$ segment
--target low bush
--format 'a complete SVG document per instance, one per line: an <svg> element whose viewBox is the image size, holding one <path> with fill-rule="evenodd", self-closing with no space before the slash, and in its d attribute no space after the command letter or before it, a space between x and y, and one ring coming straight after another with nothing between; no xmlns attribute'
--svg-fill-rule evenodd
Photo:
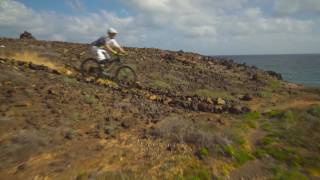
<svg viewBox="0 0 320 180"><path fill-rule="evenodd" d="M259 112L255 111L254 112L250 112L244 115L244 120L245 124L251 128L256 128L257 126L257 122L256 122L261 116L261 114Z"/></svg>
<svg viewBox="0 0 320 180"><path fill-rule="evenodd" d="M245 163L250 160L253 160L254 158L254 157L251 153L247 151L243 148L237 148L230 145L228 145L223 148L223 149L228 155L236 160L236 165L239 166L243 165Z"/></svg>
<svg viewBox="0 0 320 180"><path fill-rule="evenodd" d="M84 98L84 102L88 104L93 105L97 103L98 101L94 96L90 95L86 95Z"/></svg>
<svg viewBox="0 0 320 180"><path fill-rule="evenodd" d="M284 170L282 167L276 166L272 168L272 170L274 174L274 180L308 180L309 178L297 170L294 169L290 170Z"/></svg>
<svg viewBox="0 0 320 180"><path fill-rule="evenodd" d="M149 84L152 88L161 89L171 89L170 83L169 85L167 82L159 80L155 80L153 81Z"/></svg>
<svg viewBox="0 0 320 180"><path fill-rule="evenodd" d="M171 143L185 143L191 145L198 151L204 152L204 148L209 152L207 153L212 155L219 152L217 147L228 144L228 140L224 137L218 135L203 127L206 127L199 122L195 123L190 120L184 119L177 117L171 117L168 119L166 119L158 123L157 127L150 132L153 137L158 137L166 139Z"/></svg>
<svg viewBox="0 0 320 180"><path fill-rule="evenodd" d="M203 147L199 149L196 153L196 155L197 155L199 159L205 159L209 154L209 152L207 148L205 147Z"/></svg>
<svg viewBox="0 0 320 180"><path fill-rule="evenodd" d="M206 168L202 166L198 165L194 165L194 166L189 167L183 170L183 174L182 176L178 176L174 179L181 180L210 180L212 179L212 175L210 171Z"/></svg>
<svg viewBox="0 0 320 180"><path fill-rule="evenodd" d="M312 107L308 110L308 114L309 113L314 116L316 117L320 117L320 105L316 105Z"/></svg>

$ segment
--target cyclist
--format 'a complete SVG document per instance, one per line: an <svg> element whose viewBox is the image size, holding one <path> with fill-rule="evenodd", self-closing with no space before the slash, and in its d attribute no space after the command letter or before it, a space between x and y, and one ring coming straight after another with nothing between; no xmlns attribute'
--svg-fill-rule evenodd
<svg viewBox="0 0 320 180"><path fill-rule="evenodd" d="M90 44L91 45L91 49L94 54L96 54L98 62L100 63L104 63L105 62L111 58L109 54L110 53L115 54L115 56L119 52L123 54L126 54L126 52L118 43L115 38L115 36L119 33L113 28L109 28L106 35L103 36L98 39Z"/></svg>

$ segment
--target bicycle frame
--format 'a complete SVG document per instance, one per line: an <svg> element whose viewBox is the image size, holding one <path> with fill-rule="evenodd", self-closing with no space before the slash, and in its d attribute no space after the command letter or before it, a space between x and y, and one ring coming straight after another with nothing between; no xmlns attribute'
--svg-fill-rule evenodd
<svg viewBox="0 0 320 180"><path fill-rule="evenodd" d="M122 63L122 61L120 57L122 56L120 55L117 54L117 56L116 54L114 58L110 58L109 61L108 59L106 64L109 65L115 63ZM107 57L107 56L106 52L103 52L106 57Z"/></svg>

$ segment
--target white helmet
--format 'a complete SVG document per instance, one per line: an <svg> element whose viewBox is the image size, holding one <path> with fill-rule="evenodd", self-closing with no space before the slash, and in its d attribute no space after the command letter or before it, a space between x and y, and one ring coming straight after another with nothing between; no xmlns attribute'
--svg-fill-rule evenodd
<svg viewBox="0 0 320 180"><path fill-rule="evenodd" d="M109 28L107 32L109 33L116 34L119 32L117 30L113 28Z"/></svg>

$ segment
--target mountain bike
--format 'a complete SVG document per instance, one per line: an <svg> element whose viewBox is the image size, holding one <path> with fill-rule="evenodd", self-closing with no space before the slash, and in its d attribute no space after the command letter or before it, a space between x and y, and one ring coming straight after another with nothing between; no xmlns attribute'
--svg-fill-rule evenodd
<svg viewBox="0 0 320 180"><path fill-rule="evenodd" d="M94 58L89 58L83 61L80 68L82 76L85 77L93 77L97 79L99 78L104 79L109 79L116 82L119 86L127 88L131 88L134 87L137 81L137 76L134 70L130 66L126 65L124 65L120 57L124 55L116 54L115 57L108 60L100 61Z"/></svg>

